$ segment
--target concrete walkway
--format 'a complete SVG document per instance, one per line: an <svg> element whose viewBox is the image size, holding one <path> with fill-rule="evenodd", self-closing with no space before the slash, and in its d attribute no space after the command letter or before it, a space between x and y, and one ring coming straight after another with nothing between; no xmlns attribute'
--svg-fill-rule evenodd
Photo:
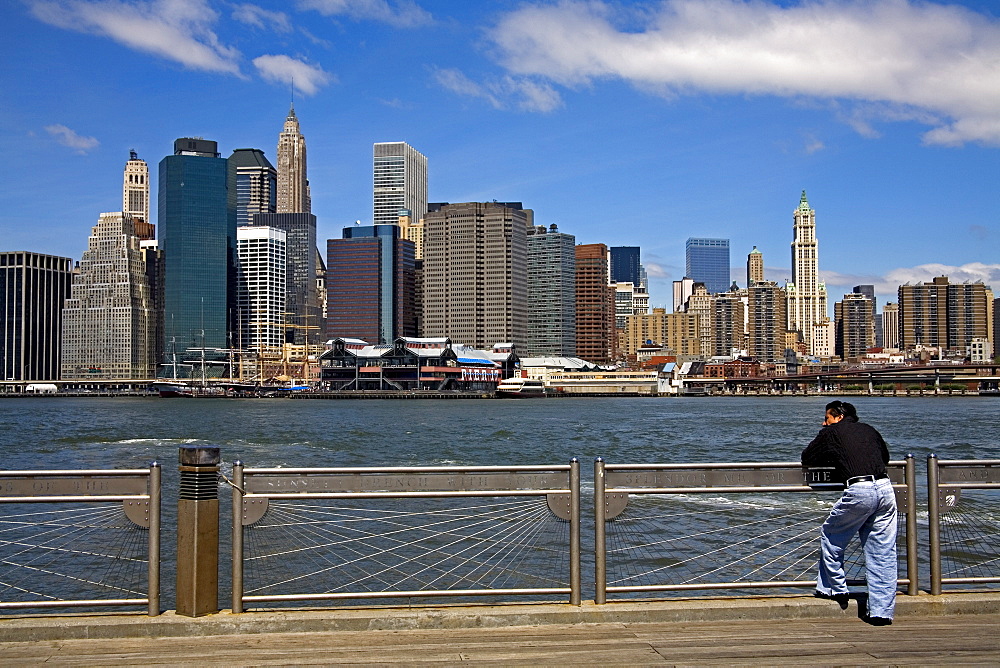
<svg viewBox="0 0 1000 668"><path fill-rule="evenodd" d="M464 606L411 609L366 609L225 613L192 619L168 613L154 618L138 615L77 615L0 617L0 666L50 665L304 665L417 663L446 664L464 662L516 665L604 664L609 665L757 664L996 665L1000 664L1000 594L950 594L898 598L896 623L889 627L873 627L860 620L855 602L844 612L835 603L802 597L754 599L701 599L685 601L567 605Z"/></svg>

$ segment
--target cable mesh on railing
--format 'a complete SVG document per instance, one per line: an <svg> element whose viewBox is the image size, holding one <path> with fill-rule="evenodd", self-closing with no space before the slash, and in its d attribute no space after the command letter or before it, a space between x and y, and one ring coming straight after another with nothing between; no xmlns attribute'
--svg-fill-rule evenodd
<svg viewBox="0 0 1000 668"><path fill-rule="evenodd" d="M940 526L941 554L941 573L943 578L1000 578L1000 490L967 489L962 491L960 502L941 515ZM960 588L996 589L999 583L959 583Z"/></svg>
<svg viewBox="0 0 1000 668"><path fill-rule="evenodd" d="M816 580L820 528L832 505L829 498L798 494L785 500L748 494L728 493L724 496L692 495L633 495L624 511L607 524L607 587L684 586L685 590L663 593L690 596L694 588L715 589L714 585L731 583L727 590L751 594L751 589L741 590L738 583L798 582ZM854 539L845 553L845 568L848 580L860 581L864 576L864 557L859 541ZM905 521L900 514L898 539L901 573L905 570ZM615 597L649 595L636 592L616 592ZM791 593L802 593L802 588L777 587Z"/></svg>
<svg viewBox="0 0 1000 668"><path fill-rule="evenodd" d="M247 596L260 596L315 593L383 592L568 588L568 523L553 516L544 498L507 498L385 499L374 505L372 501L316 500L306 503L271 501L263 518L245 529L244 591Z"/></svg>
<svg viewBox="0 0 1000 668"><path fill-rule="evenodd" d="M6 504L0 517L0 603L47 601L142 599L146 597L148 568L148 531L132 523L126 516L120 504L82 504L69 508L47 508L39 510L37 505Z"/></svg>

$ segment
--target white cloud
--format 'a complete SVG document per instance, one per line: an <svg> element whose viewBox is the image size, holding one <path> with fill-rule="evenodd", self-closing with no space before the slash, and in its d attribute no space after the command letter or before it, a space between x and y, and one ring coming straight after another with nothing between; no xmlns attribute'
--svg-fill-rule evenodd
<svg viewBox="0 0 1000 668"><path fill-rule="evenodd" d="M264 29L270 29L280 33L287 33L292 31L292 25L286 13L266 10L256 5L248 4L235 5L231 17L242 23Z"/></svg>
<svg viewBox="0 0 1000 668"><path fill-rule="evenodd" d="M80 154L85 154L90 150L99 146L99 141L93 137L82 136L78 134L73 130L64 125L58 124L46 126L44 129L62 145L73 149Z"/></svg>
<svg viewBox="0 0 1000 668"><path fill-rule="evenodd" d="M429 24L433 22L431 14L410 0L397 0L393 2L389 0L299 0L298 4L301 9L313 9L326 16L344 15L356 20L376 20L400 27L415 27Z"/></svg>
<svg viewBox="0 0 1000 668"><path fill-rule="evenodd" d="M951 283L972 282L981 281L986 284L995 286L1000 290L1000 264L989 264L976 262L957 266L938 264L927 264L909 268L900 268L894 269L887 273L885 277L886 282L897 286L906 283L930 282L936 276L948 276Z"/></svg>
<svg viewBox="0 0 1000 668"><path fill-rule="evenodd" d="M433 75L439 85L457 94L486 100L495 109L517 108L523 111L536 112L550 112L562 106L562 98L550 84L523 77L504 76L479 83L474 81L457 69L450 68L436 70Z"/></svg>
<svg viewBox="0 0 1000 668"><path fill-rule="evenodd" d="M914 120L932 127L922 138L928 144L956 145L971 141L1000 145L1000 21L962 7L904 0L807 0L789 7L762 0L666 0L658 8L642 12L591 0L564 0L554 4L529 4L505 15L491 33L500 51L500 61L514 75L544 77L563 86L580 86L604 78L624 79L639 88L674 95L701 92L762 95L842 101L855 106L842 117L864 135L876 136L872 121Z"/></svg>
<svg viewBox="0 0 1000 668"><path fill-rule="evenodd" d="M192 69L240 75L239 51L221 44L212 28L219 16L204 0L155 0L148 2L117 0L101 0L90 2L82 0L29 0L32 12L39 19L56 27L108 37L132 49L149 53L174 61Z"/></svg>
<svg viewBox="0 0 1000 668"><path fill-rule="evenodd" d="M853 275L830 271L820 271L820 278L828 285L828 295L830 302L840 301L841 297L857 285L874 285L876 293L880 295L893 296L897 294L898 287L907 283L913 284L931 282L935 277L947 276L950 283L974 282L979 281L1000 291L1000 264L989 264L976 262L957 266L934 263L893 269L881 276L873 275ZM787 276L789 270L783 270Z"/></svg>
<svg viewBox="0 0 1000 668"><path fill-rule="evenodd" d="M321 68L290 57L285 55L263 55L252 61L262 78L273 83L289 84L294 86L296 90L305 95L314 95L319 89L332 81L333 77Z"/></svg>

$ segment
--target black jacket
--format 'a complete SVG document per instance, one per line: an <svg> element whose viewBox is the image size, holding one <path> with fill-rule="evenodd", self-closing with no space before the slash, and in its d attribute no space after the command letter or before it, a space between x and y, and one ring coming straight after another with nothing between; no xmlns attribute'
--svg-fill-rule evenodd
<svg viewBox="0 0 1000 668"><path fill-rule="evenodd" d="M802 452L801 461L804 466L814 467L821 466L833 466L835 470L834 479L838 482L845 482L849 478L857 476L872 475L877 478L886 476L886 466L889 461L889 454L887 445L879 432L869 425L858 422L850 422L845 419L832 425L824 426L816 437Z"/></svg>

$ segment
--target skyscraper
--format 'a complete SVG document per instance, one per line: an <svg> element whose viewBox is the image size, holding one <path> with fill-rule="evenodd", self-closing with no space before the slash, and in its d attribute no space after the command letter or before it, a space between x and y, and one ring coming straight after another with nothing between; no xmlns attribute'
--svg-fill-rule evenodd
<svg viewBox="0 0 1000 668"><path fill-rule="evenodd" d="M305 139L300 130L300 125L294 110L292 105L277 143L277 194L276 209L277 213L311 213L311 198L307 172L306 147Z"/></svg>
<svg viewBox="0 0 1000 668"><path fill-rule="evenodd" d="M174 141L175 154L163 158L159 164L158 219L160 248L163 253L164 352L172 350L171 340L175 339L178 352L190 347L229 348L229 335L235 332L237 254L236 249L236 201L235 172L230 172L227 160L219 155L216 142L197 138L183 138Z"/></svg>
<svg viewBox="0 0 1000 668"><path fill-rule="evenodd" d="M414 244L401 236L401 229L395 225L345 227L341 240L327 240L327 289L328 297L327 338L360 338L372 343L391 343L398 337L416 337L416 305L414 299Z"/></svg>
<svg viewBox="0 0 1000 668"><path fill-rule="evenodd" d="M412 221L419 221L428 210L428 169L427 158L405 142L389 142L387 143L375 143L373 147L373 221L375 225L388 224L397 225L401 210L409 210Z"/></svg>
<svg viewBox="0 0 1000 668"><path fill-rule="evenodd" d="M913 350L916 346L935 347L956 352L964 352L973 338L990 338L993 327L993 294L991 288L980 282L951 284L947 276L935 277L932 281L914 285L908 283L898 288L898 296L900 331L900 347L905 351Z"/></svg>
<svg viewBox="0 0 1000 668"><path fill-rule="evenodd" d="M871 299L866 295L856 292L849 294L845 294L843 300L835 303L835 323L836 329L835 354L845 360L859 357L865 354L867 350L875 345L875 325Z"/></svg>
<svg viewBox="0 0 1000 668"><path fill-rule="evenodd" d="M449 337L455 342L486 350L498 343L512 343L522 350L527 343L527 237L529 213L520 203L470 203L438 205L424 217L423 314L424 337Z"/></svg>
<svg viewBox="0 0 1000 668"><path fill-rule="evenodd" d="M694 281L703 283L710 293L720 293L727 292L731 287L730 268L730 252L728 239L689 238L686 243L686 270L685 275Z"/></svg>
<svg viewBox="0 0 1000 668"><path fill-rule="evenodd" d="M762 281L748 287L748 340L749 354L761 362L774 363L785 363L785 348L786 296L784 290L772 281Z"/></svg>
<svg viewBox="0 0 1000 668"><path fill-rule="evenodd" d="M150 240L155 239L155 228L150 219L150 193L148 164L143 160L139 159L134 149L125 167L123 177L123 195L122 212L128 215L132 218L136 236L143 240Z"/></svg>
<svg viewBox="0 0 1000 668"><path fill-rule="evenodd" d="M58 380L60 371L61 321L63 303L70 291L73 263L72 259L30 252L0 252L0 359L2 378L6 380Z"/></svg>
<svg viewBox="0 0 1000 668"><path fill-rule="evenodd" d="M246 148L235 149L229 159L229 168L235 171L235 177L237 197L237 226L253 225L253 215L276 212L277 192L277 172L260 149Z"/></svg>
<svg viewBox="0 0 1000 668"><path fill-rule="evenodd" d="M764 265L762 253L754 246L752 251L748 254L747 265L747 287L756 282L764 281Z"/></svg>
<svg viewBox="0 0 1000 668"><path fill-rule="evenodd" d="M524 356L576 356L576 345L575 236L557 231L557 226L553 224L548 229L543 226L532 227L529 231L527 244L528 343Z"/></svg>
<svg viewBox="0 0 1000 668"><path fill-rule="evenodd" d="M815 354L812 344L813 328L815 324L823 322L828 318L826 285L818 280L818 245L816 230L815 210L810 207L803 189L799 205L793 213L793 241L791 245L792 265L792 280L784 286L787 294L787 330L799 333L809 354Z"/></svg>
<svg viewBox="0 0 1000 668"><path fill-rule="evenodd" d="M617 344L615 322L615 288L609 284L610 272L608 247L603 244L586 244L576 246L576 311L577 331L576 344L577 356L591 363L604 364L611 362L617 354Z"/></svg>
<svg viewBox="0 0 1000 668"><path fill-rule="evenodd" d="M308 343L316 343L325 330L322 320L322 304L317 289L318 256L317 241L317 217L310 213L254 214L252 224L280 229L286 233L286 257L288 266L286 278L286 296L285 309L287 322L294 327L287 330L288 342L303 346L308 338Z"/></svg>
<svg viewBox="0 0 1000 668"><path fill-rule="evenodd" d="M286 256L286 234L283 230L262 226L242 226L237 228L237 244L240 267L238 298L238 305L240 324L240 347L254 352L259 356L277 353L285 341L284 333L287 265Z"/></svg>
<svg viewBox="0 0 1000 668"><path fill-rule="evenodd" d="M91 235L72 284L70 298L65 301L62 314L62 337L61 378L126 379L148 379L156 376L155 352L156 316L139 237L131 216L122 212L102 213Z"/></svg>
<svg viewBox="0 0 1000 668"><path fill-rule="evenodd" d="M629 282L636 286L642 285L640 257L640 247L610 247L611 283Z"/></svg>
<svg viewBox="0 0 1000 668"><path fill-rule="evenodd" d="M882 332L882 344L884 348L895 349L899 349L899 305L895 303L886 303L883 308L882 316L880 325Z"/></svg>

